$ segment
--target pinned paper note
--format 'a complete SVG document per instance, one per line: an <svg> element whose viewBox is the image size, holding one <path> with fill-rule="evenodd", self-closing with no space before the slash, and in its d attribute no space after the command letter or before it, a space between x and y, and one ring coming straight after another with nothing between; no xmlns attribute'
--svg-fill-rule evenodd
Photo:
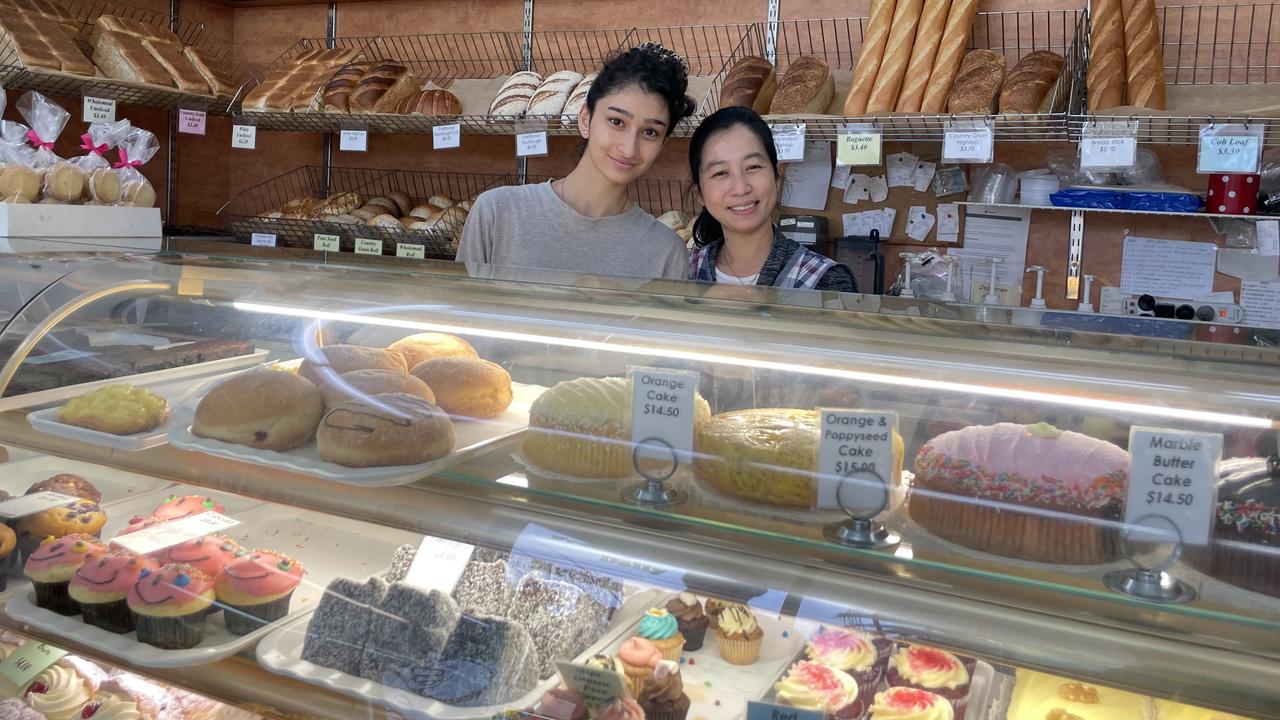
<svg viewBox="0 0 1280 720"><path fill-rule="evenodd" d="M870 197L873 202L880 203L885 201L888 196L888 185L884 176L877 176L869 179L868 184L868 189Z"/></svg>
<svg viewBox="0 0 1280 720"><path fill-rule="evenodd" d="M878 220L875 224L882 238L886 238L890 237L896 218L897 209L889 208L884 208L878 211L880 216Z"/></svg>
<svg viewBox="0 0 1280 720"><path fill-rule="evenodd" d="M845 190L849 187L852 171L851 166L837 166L833 171L830 183L830 187Z"/></svg>
<svg viewBox="0 0 1280 720"><path fill-rule="evenodd" d="M1255 222L1256 238L1256 247L1259 255L1266 257L1275 256L1280 256L1280 221L1274 220L1260 220Z"/></svg>
<svg viewBox="0 0 1280 720"><path fill-rule="evenodd" d="M936 163L925 161L918 161L916 167L913 177L913 187L918 192L926 192L931 186L936 173Z"/></svg>
<svg viewBox="0 0 1280 720"><path fill-rule="evenodd" d="M1217 247L1212 243L1167 240L1129 236L1124 239L1121 279L1121 289L1131 295L1151 294L1156 296L1190 298L1213 292L1213 284Z"/></svg>
<svg viewBox="0 0 1280 720"><path fill-rule="evenodd" d="M790 208L817 210L825 210L832 176L831 153L831 144L826 141L810 141L806 144L805 161L789 163L786 167L783 181L782 196L782 206Z"/></svg>
<svg viewBox="0 0 1280 720"><path fill-rule="evenodd" d="M864 174L853 174L844 195L843 200L845 204L856 205L859 201L870 199L870 195L868 185L870 178Z"/></svg>
<svg viewBox="0 0 1280 720"><path fill-rule="evenodd" d="M922 242L926 239L932 230L936 222L935 217L927 211L924 206L912 206L909 210L907 229L907 235L913 239Z"/></svg>
<svg viewBox="0 0 1280 720"><path fill-rule="evenodd" d="M937 205L937 238L939 242L948 243L958 242L960 229L959 206L955 204L946 203Z"/></svg>
<svg viewBox="0 0 1280 720"><path fill-rule="evenodd" d="M1261 282L1257 281L1245 281L1241 283L1240 298L1240 304L1245 314L1245 323L1251 326L1275 328L1280 328L1280 281Z"/></svg>
<svg viewBox="0 0 1280 720"><path fill-rule="evenodd" d="M914 154L902 152L889 155L887 159L886 168L888 187L913 187L916 166L919 160Z"/></svg>

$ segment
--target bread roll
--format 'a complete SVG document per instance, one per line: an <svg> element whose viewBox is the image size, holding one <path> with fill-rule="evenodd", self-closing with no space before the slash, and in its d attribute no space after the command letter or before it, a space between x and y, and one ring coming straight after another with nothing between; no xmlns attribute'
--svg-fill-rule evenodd
<svg viewBox="0 0 1280 720"><path fill-rule="evenodd" d="M939 46L950 6L952 0L925 0L906 72L896 106L897 112L919 112L928 80Z"/></svg>
<svg viewBox="0 0 1280 720"><path fill-rule="evenodd" d="M376 369L365 369L343 373L335 379L324 384L320 389L326 411L346 401L386 393L400 393L420 398L431 403L435 403L435 396L430 387L416 377L392 370Z"/></svg>
<svg viewBox="0 0 1280 720"><path fill-rule="evenodd" d="M978 0L952 0L947 20L920 108L920 112L933 114L942 113L945 109L947 99L964 56L966 47L972 31L978 8Z"/></svg>
<svg viewBox="0 0 1280 720"><path fill-rule="evenodd" d="M442 210L453 206L455 203L451 198L441 195L434 195L427 199L427 204L431 205Z"/></svg>
<svg viewBox="0 0 1280 720"><path fill-rule="evenodd" d="M867 114L874 114L892 112L896 107L900 91L910 58L923 6L923 0L897 0L889 36L872 91L867 104Z"/></svg>
<svg viewBox="0 0 1280 720"><path fill-rule="evenodd" d="M403 227L395 215L385 213L377 215L366 222L367 227L398 228Z"/></svg>
<svg viewBox="0 0 1280 720"><path fill-rule="evenodd" d="M426 204L420 204L412 208L409 214L412 217L416 217L424 220L430 217L433 213L437 212L440 208Z"/></svg>
<svg viewBox="0 0 1280 720"><path fill-rule="evenodd" d="M1000 113L1026 114L1039 112L1042 104L1058 79L1065 61L1061 55L1051 51L1035 51L1022 58L1009 73L1000 94L998 109Z"/></svg>
<svg viewBox="0 0 1280 720"><path fill-rule="evenodd" d="M316 348L305 358L299 368L298 374L318 385L331 380L336 376L351 371L365 369L382 369L405 373L407 367L402 356L397 353L384 349L353 345L337 344Z"/></svg>
<svg viewBox="0 0 1280 720"><path fill-rule="evenodd" d="M1001 53L990 50L973 50L965 56L951 92L948 98L947 107L948 112L960 114L989 114L994 112L996 101L1004 80L1005 72L1005 58Z"/></svg>
<svg viewBox="0 0 1280 720"><path fill-rule="evenodd" d="M398 209L400 214L408 214L414 205L412 198L405 192L397 190L388 192L388 197L394 202Z"/></svg>
<svg viewBox="0 0 1280 720"><path fill-rule="evenodd" d="M441 409L421 398L406 394L390 393L342 403L324 415L316 434L317 449L322 460L350 467L374 467L418 464L441 458L452 451L454 444L452 423Z"/></svg>
<svg viewBox="0 0 1280 720"><path fill-rule="evenodd" d="M737 61L725 76L720 92L718 108L741 106L748 107L759 114L768 113L777 89L777 77L773 65L764 58L757 56L747 56Z"/></svg>
<svg viewBox="0 0 1280 720"><path fill-rule="evenodd" d="M121 193L121 187L119 174L116 170L109 168L97 168L88 175L87 188L90 195L97 202L110 205L119 201Z"/></svg>
<svg viewBox="0 0 1280 720"><path fill-rule="evenodd" d="M801 56L792 62L783 78L779 83L769 111L770 115L811 114L825 114L831 102L834 94L834 80L827 65L822 59L815 56Z"/></svg>
<svg viewBox="0 0 1280 720"><path fill-rule="evenodd" d="M197 406L191 427L193 435L266 450L285 451L304 444L311 438L323 414L323 403L320 393L311 381L297 374L265 369L259 369L238 374L214 386Z"/></svg>
<svg viewBox="0 0 1280 720"><path fill-rule="evenodd" d="M317 211L322 213L340 215L352 212L362 205L363 200L359 193L353 192L344 192L331 195Z"/></svg>
<svg viewBox="0 0 1280 720"><path fill-rule="evenodd" d="M383 213L381 209L377 209L366 207L361 207L349 213L363 222L365 222Z"/></svg>
<svg viewBox="0 0 1280 720"><path fill-rule="evenodd" d="M847 117L856 117L865 114L868 101L877 76L889 35L897 0L871 0L870 15L864 34L861 53L856 67L853 84L845 100L843 114Z"/></svg>
<svg viewBox="0 0 1280 720"><path fill-rule="evenodd" d="M61 203L68 203L79 200L84 193L86 177L84 172L74 165L68 162L60 162L47 171L45 177L45 184L46 194Z"/></svg>
<svg viewBox="0 0 1280 720"><path fill-rule="evenodd" d="M1125 27L1121 0L1092 0L1090 10L1090 52L1086 82L1087 104L1089 111L1094 112L1120 106L1125 102L1127 77Z"/></svg>
<svg viewBox="0 0 1280 720"><path fill-rule="evenodd" d="M510 375L503 368L495 363L483 359L453 357L449 358L439 358L420 363L413 368L412 374L430 386L436 395L438 404L448 413L468 418L489 418L499 415L509 407L513 399Z"/></svg>
<svg viewBox="0 0 1280 720"><path fill-rule="evenodd" d="M474 348L463 339L450 334L429 332L409 336L393 342L387 349L403 356L407 368L413 368L422 363L433 359L450 357L471 358L480 358Z"/></svg>
<svg viewBox="0 0 1280 720"><path fill-rule="evenodd" d="M1154 0L1121 0L1124 30L1127 105L1156 110L1165 110L1165 86L1161 40Z"/></svg>
<svg viewBox="0 0 1280 720"><path fill-rule="evenodd" d="M394 214L400 211L399 205L392 198L385 196L376 196L366 200L365 207L376 208L385 213Z"/></svg>

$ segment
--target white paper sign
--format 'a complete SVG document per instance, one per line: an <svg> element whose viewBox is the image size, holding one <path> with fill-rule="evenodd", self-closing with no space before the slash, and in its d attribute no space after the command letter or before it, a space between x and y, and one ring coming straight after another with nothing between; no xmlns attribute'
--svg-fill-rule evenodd
<svg viewBox="0 0 1280 720"><path fill-rule="evenodd" d="M867 185L870 198L873 202L880 203L887 200L889 186L884 176L876 176L869 179Z"/></svg>
<svg viewBox="0 0 1280 720"><path fill-rule="evenodd" d="M417 259L425 259L425 246L420 244L406 243L397 243L396 248L396 256L400 258Z"/></svg>
<svg viewBox="0 0 1280 720"><path fill-rule="evenodd" d="M590 708L595 708L616 698L628 696L624 689L622 677L618 672L565 662L557 662L559 672L566 686L580 695ZM572 711L572 705L568 709Z"/></svg>
<svg viewBox="0 0 1280 720"><path fill-rule="evenodd" d="M313 248L315 251L328 252L340 252L340 237L337 235L316 233L313 237Z"/></svg>
<svg viewBox="0 0 1280 720"><path fill-rule="evenodd" d="M405 577L405 583L427 590L437 590L446 594L452 594L474 551L473 545L430 536L425 536Z"/></svg>
<svg viewBox="0 0 1280 720"><path fill-rule="evenodd" d="M695 400L699 379L698 372L640 367L633 367L628 370L633 383L632 442L640 446L640 456L670 462L673 450L680 458L692 453Z"/></svg>
<svg viewBox="0 0 1280 720"><path fill-rule="evenodd" d="M805 154L805 146L806 124L794 124L792 125L777 125L772 128L774 141L780 162L793 161L803 161Z"/></svg>
<svg viewBox="0 0 1280 720"><path fill-rule="evenodd" d="M1257 327L1280 328L1280 281L1245 281L1241 283L1240 298L1240 303L1245 315L1245 324Z"/></svg>
<svg viewBox="0 0 1280 720"><path fill-rule="evenodd" d="M548 154L547 141L547 133L544 131L521 133L516 135L516 157L544 156Z"/></svg>
<svg viewBox="0 0 1280 720"><path fill-rule="evenodd" d="M939 242L952 243L958 242L960 229L959 205L950 203L946 203L937 205L937 233Z"/></svg>
<svg viewBox="0 0 1280 720"><path fill-rule="evenodd" d="M116 121L116 100L84 96L82 107L82 119L84 123L105 122L110 123Z"/></svg>
<svg viewBox="0 0 1280 720"><path fill-rule="evenodd" d="M38 513L56 507L69 504L78 501L77 497L49 491L45 491L11 499L0 503L0 517L11 518L19 518Z"/></svg>
<svg viewBox="0 0 1280 720"><path fill-rule="evenodd" d="M252 233L251 238L251 245L259 247L276 247L277 241L276 235L271 233Z"/></svg>
<svg viewBox="0 0 1280 720"><path fill-rule="evenodd" d="M880 165L882 152L882 136L879 130L872 131L857 130L838 134L837 139L836 165L856 166Z"/></svg>
<svg viewBox="0 0 1280 720"><path fill-rule="evenodd" d="M893 451L893 433L897 426L898 416L896 412L850 410L819 408L820 436L818 460L819 477L814 502L818 509L839 509L842 503L845 509L859 511L864 518L888 506L894 466Z"/></svg>
<svg viewBox="0 0 1280 720"><path fill-rule="evenodd" d="M806 143L805 160L801 162L791 162L786 167L783 180L782 197L782 205L788 208L817 210L825 210L832 176L831 153L831 144L826 141L810 141Z"/></svg>
<svg viewBox="0 0 1280 720"><path fill-rule="evenodd" d="M947 163L990 163L993 157L993 132L991 128L977 128L979 129L947 130L944 135L943 161Z"/></svg>
<svg viewBox="0 0 1280 720"><path fill-rule="evenodd" d="M1131 530L1130 540L1153 542L1171 542L1179 539L1185 545L1204 545L1208 543L1216 504L1215 497L1218 462L1221 457L1222 435L1217 434L1134 427L1130 435L1131 464L1124 521L1126 525L1149 530L1154 534ZM1163 536L1171 524L1179 537L1169 538Z"/></svg>
<svg viewBox="0 0 1280 720"><path fill-rule="evenodd" d="M1130 167L1135 163L1137 144L1136 138L1130 137L1095 137L1085 136L1080 143L1080 164L1082 169L1122 167Z"/></svg>
<svg viewBox="0 0 1280 720"><path fill-rule="evenodd" d="M340 151L357 152L366 152L368 148L368 133L364 130L342 130L340 134L340 140L339 147Z"/></svg>
<svg viewBox="0 0 1280 720"><path fill-rule="evenodd" d="M1274 220L1260 220L1255 222L1256 234L1256 247L1258 254L1265 257L1280 256L1280 221Z"/></svg>
<svg viewBox="0 0 1280 720"><path fill-rule="evenodd" d="M381 255L383 248L383 242L377 239L355 238L354 248L355 254L370 255Z"/></svg>
<svg viewBox="0 0 1280 720"><path fill-rule="evenodd" d="M1124 239L1121 279L1121 288L1125 293L1133 295L1150 294L1163 297L1192 298L1212 293L1217 247L1212 243L1167 240L1129 236Z"/></svg>
<svg viewBox="0 0 1280 720"><path fill-rule="evenodd" d="M433 137L433 149L437 150L457 148L460 147L460 141L461 133L459 124L444 125L436 126L432 127Z"/></svg>
<svg viewBox="0 0 1280 720"><path fill-rule="evenodd" d="M256 126L250 125L240 125L238 124L233 126L232 140L231 144L232 148L241 149L256 149Z"/></svg>
<svg viewBox="0 0 1280 720"><path fill-rule="evenodd" d="M1200 137L1197 172L1202 173L1257 173L1261 156L1261 138L1256 136L1213 135Z"/></svg>
<svg viewBox="0 0 1280 720"><path fill-rule="evenodd" d="M240 521L215 512L209 511L177 520L163 523L131 533L114 537L111 542L139 555L145 555L238 525Z"/></svg>

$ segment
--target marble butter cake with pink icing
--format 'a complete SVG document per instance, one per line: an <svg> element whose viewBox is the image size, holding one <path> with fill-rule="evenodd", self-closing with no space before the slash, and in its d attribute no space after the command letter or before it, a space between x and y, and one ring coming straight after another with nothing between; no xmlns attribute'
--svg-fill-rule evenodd
<svg viewBox="0 0 1280 720"><path fill-rule="evenodd" d="M1100 564L1116 559L1118 531L1113 523L1119 520L1127 484L1128 453L1113 444L1046 424L1024 425L1001 423L989 426L972 426L940 435L922 446L915 460L916 479L908 505L912 520L943 539L980 551L1030 561L1063 564Z"/></svg>

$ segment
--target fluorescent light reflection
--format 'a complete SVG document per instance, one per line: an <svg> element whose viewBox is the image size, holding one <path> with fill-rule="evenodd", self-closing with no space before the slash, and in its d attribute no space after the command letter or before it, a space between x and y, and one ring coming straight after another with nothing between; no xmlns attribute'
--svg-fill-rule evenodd
<svg viewBox="0 0 1280 720"><path fill-rule="evenodd" d="M916 377L904 377L871 372L821 367L788 362L743 358L714 353L631 344L624 341L596 341L533 333L380 317L362 314L318 310L235 301L232 307L248 312L421 331L480 336L488 338L545 344L578 349L719 364L738 367L794 373L852 381L953 393L964 393L1004 399L1043 403L1089 410L1157 417L1210 424L1265 429L1273 428L1271 419L1226 413L1167 407L1130 402L981 385Z"/></svg>

